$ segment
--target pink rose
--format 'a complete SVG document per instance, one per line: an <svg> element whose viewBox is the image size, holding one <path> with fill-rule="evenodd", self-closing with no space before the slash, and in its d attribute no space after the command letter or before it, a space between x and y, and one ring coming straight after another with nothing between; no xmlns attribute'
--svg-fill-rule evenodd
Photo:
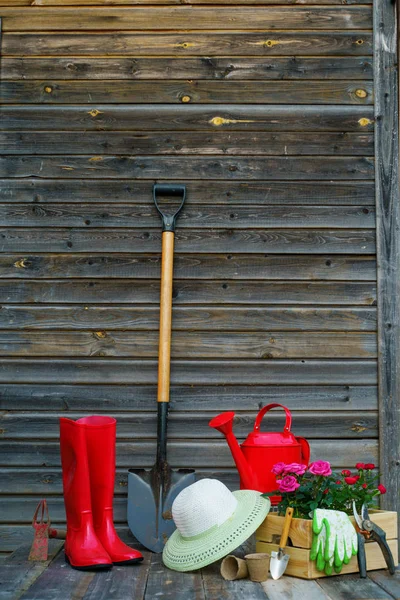
<svg viewBox="0 0 400 600"><path fill-rule="evenodd" d="M282 492L286 492L286 493L295 491L300 485L297 481L295 477L290 475L286 475L286 476L281 479L282 480L276 480L279 485L278 491Z"/></svg>
<svg viewBox="0 0 400 600"><path fill-rule="evenodd" d="M309 468L309 472L310 472L315 475L320 476L327 476L331 475L332 471L331 470L330 463L326 461L319 460L312 463Z"/></svg>
<svg viewBox="0 0 400 600"><path fill-rule="evenodd" d="M280 475L281 474L285 471L286 463L281 462L277 462L273 467L271 471L276 475Z"/></svg>
<svg viewBox="0 0 400 600"><path fill-rule="evenodd" d="M285 465L284 472L286 474L292 473L293 474L299 475L303 475L305 472L307 468L305 465L297 463L291 463Z"/></svg>

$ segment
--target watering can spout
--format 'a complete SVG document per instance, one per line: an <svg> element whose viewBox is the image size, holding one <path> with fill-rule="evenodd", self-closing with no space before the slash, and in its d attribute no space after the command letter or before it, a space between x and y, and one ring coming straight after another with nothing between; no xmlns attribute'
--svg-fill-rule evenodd
<svg viewBox="0 0 400 600"><path fill-rule="evenodd" d="M219 414L209 422L209 426L221 432L225 437L233 457L241 479L241 488L244 489L257 490L257 483L256 478L251 469L235 436L233 433L233 421L235 413L231 411Z"/></svg>

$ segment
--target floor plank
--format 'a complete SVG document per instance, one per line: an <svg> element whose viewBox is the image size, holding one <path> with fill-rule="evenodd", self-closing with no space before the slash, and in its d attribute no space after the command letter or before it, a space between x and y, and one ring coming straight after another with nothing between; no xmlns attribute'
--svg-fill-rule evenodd
<svg viewBox="0 0 400 600"><path fill-rule="evenodd" d="M269 600L330 600L330 598L321 588L316 581L300 579L292 577L285 576L280 579L275 581L271 578L262 584L262 586L267 595Z"/></svg>
<svg viewBox="0 0 400 600"><path fill-rule="evenodd" d="M144 600L205 600L206 597L204 593L202 578L200 571L196 571L187 573L183 573L167 569L162 562L162 555L158 554L153 554L152 556L150 572L148 577L146 590ZM139 600L139 596L134 599Z"/></svg>
<svg viewBox="0 0 400 600"><path fill-rule="evenodd" d="M19 565L9 564L2 564L0 570L0 600L13 600L20 597L20 596L42 572L45 566L31 563L24 568Z"/></svg>
<svg viewBox="0 0 400 600"><path fill-rule="evenodd" d="M143 551L144 558L143 562L138 565L124 566L114 566L111 570L98 573L91 581L82 600L141 600L144 595L152 557L150 551Z"/></svg>
<svg viewBox="0 0 400 600"><path fill-rule="evenodd" d="M27 543L22 545L16 550L9 555L6 559L7 564L17 564L21 565L30 564L37 564L27 560L31 549L31 543ZM64 541L55 539L50 539L48 547L48 560L40 564L48 566L51 562L58 554L63 546Z"/></svg>
<svg viewBox="0 0 400 600"><path fill-rule="evenodd" d="M369 578L361 579L358 574L351 575L322 578L317 581L323 590L327 593L329 597L335 600L391 600L394 598L386 592Z"/></svg>
<svg viewBox="0 0 400 600"><path fill-rule="evenodd" d="M398 568L393 576L386 570L382 570L372 571L368 572L368 577L371 579L388 593L393 596L396 600L400 600L400 571Z"/></svg>
<svg viewBox="0 0 400 600"><path fill-rule="evenodd" d="M28 557L30 550L30 544L24 545L7 557L2 562L0 569L0 600L17 600L36 580L40 576L60 550L64 543L57 540L50 540L49 545L49 557L47 561L41 562L36 562L28 561Z"/></svg>
<svg viewBox="0 0 400 600"><path fill-rule="evenodd" d="M139 548L144 553L144 560L139 566L115 567L109 571L95 573L77 571L70 568L64 561L64 554L60 549L63 543L55 539L50 541L48 562L42 563L28 561L29 545L25 544L3 561L0 570L0 600L61 600L75 600L244 600L328 600L400 600L400 570L393 577L385 570L369 572L366 580L361 580L357 574L324 578L313 581L284 576L278 581L269 580L262 584L252 582L248 579L230 582L224 580L220 574L220 561L201 570L188 573L180 573L164 568L161 555L153 554L142 548L127 530L123 537L127 543ZM252 537L245 546L237 549L236 553L241 556L254 550Z"/></svg>
<svg viewBox="0 0 400 600"><path fill-rule="evenodd" d="M63 552L60 552L51 565L51 567L47 568L21 598L24 600L51 600L60 599L60 592L62 589L62 600L77 600L83 598L96 574L95 572L78 571L71 568L65 561Z"/></svg>

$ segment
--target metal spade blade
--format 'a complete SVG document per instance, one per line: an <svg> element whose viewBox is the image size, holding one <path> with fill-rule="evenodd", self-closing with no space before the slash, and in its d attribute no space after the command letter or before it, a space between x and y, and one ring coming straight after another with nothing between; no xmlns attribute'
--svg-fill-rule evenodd
<svg viewBox="0 0 400 600"><path fill-rule="evenodd" d="M130 469L128 473L128 524L133 534L141 544L152 551L158 553L162 552L166 542L176 527L172 518L172 503L182 490L195 482L195 474L193 470L173 470L165 464L162 474L156 465L150 471Z"/></svg>

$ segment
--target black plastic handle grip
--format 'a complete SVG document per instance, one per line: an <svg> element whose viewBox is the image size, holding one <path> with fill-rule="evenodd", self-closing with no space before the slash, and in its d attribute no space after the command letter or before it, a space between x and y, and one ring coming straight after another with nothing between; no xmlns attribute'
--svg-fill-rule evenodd
<svg viewBox="0 0 400 600"><path fill-rule="evenodd" d="M153 184L153 197L156 208L162 219L163 231L175 231L176 221L183 207L186 196L186 186L181 184ZM177 210L172 214L165 214L161 209L158 203L157 198L158 195L181 197L182 199L181 203Z"/></svg>
<svg viewBox="0 0 400 600"><path fill-rule="evenodd" d="M381 550L390 573L393 575L396 570L392 553L386 539L386 535L385 531L375 524L373 524L373 528L371 532L371 538L379 544Z"/></svg>
<svg viewBox="0 0 400 600"><path fill-rule="evenodd" d="M367 577L366 562L365 545L365 541L364 537L361 533L357 532L358 544L358 549L357 558L360 577L365 579Z"/></svg>

